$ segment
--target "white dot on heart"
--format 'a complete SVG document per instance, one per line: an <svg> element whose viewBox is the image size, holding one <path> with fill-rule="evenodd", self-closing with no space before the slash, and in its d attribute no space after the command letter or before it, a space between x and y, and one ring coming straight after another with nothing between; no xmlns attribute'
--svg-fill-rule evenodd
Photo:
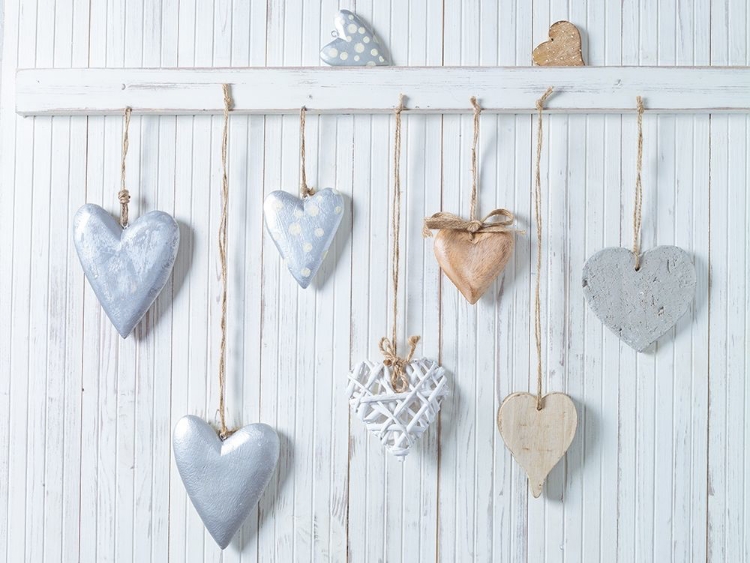
<svg viewBox="0 0 750 563"><path fill-rule="evenodd" d="M308 268L303 268L301 271L302 276L306 277L310 276L311 272L312 271Z"/></svg>
<svg viewBox="0 0 750 563"><path fill-rule="evenodd" d="M324 230L321 228L316 228L314 232L314 234L318 237L322 237L324 234Z"/></svg>
<svg viewBox="0 0 750 563"><path fill-rule="evenodd" d="M335 213L338 214L342 213L342 207L340 206L336 206L334 210Z"/></svg>
<svg viewBox="0 0 750 563"><path fill-rule="evenodd" d="M302 248L304 252L308 253L312 250L313 246L311 243L304 243Z"/></svg>
<svg viewBox="0 0 750 563"><path fill-rule="evenodd" d="M380 62L384 62L385 58L384 60L384 57L380 56L379 59Z"/></svg>
<svg viewBox="0 0 750 563"><path fill-rule="evenodd" d="M313 204L308 204L305 209L308 215L315 217L319 214L319 210L318 206Z"/></svg>
<svg viewBox="0 0 750 563"><path fill-rule="evenodd" d="M372 39L368 36L366 36L361 40L365 43L369 43L371 40Z"/></svg>
<svg viewBox="0 0 750 563"><path fill-rule="evenodd" d="M277 211L283 210L284 206L284 205L282 201L280 200L274 200L272 204L273 209Z"/></svg>
<svg viewBox="0 0 750 563"><path fill-rule="evenodd" d="M376 66L376 63L373 61L368 61L366 64L366 66Z"/></svg>
<svg viewBox="0 0 750 563"><path fill-rule="evenodd" d="M353 20L354 19L354 15L350 14L349 13L348 18L349 20Z"/></svg>
<svg viewBox="0 0 750 563"><path fill-rule="evenodd" d="M299 235L301 231L301 227L299 223L291 223L288 229L288 232L293 235Z"/></svg>
<svg viewBox="0 0 750 563"><path fill-rule="evenodd" d="M360 56L359 55L355 55L354 58L355 61L359 61L360 60Z"/></svg>
<svg viewBox="0 0 750 563"><path fill-rule="evenodd" d="M371 55L373 56L377 56L378 54L378 50L373 48L370 52Z"/></svg>
<svg viewBox="0 0 750 563"><path fill-rule="evenodd" d="M341 60L347 60L348 58L348 53L344 52L341 52L339 56Z"/></svg>
<svg viewBox="0 0 750 563"><path fill-rule="evenodd" d="M350 33L355 33L359 30L358 29L355 23L350 23L347 28L347 31Z"/></svg>
<svg viewBox="0 0 750 563"><path fill-rule="evenodd" d="M300 209L295 209L293 215L294 213L295 218L301 218L303 215L303 211Z"/></svg>
<svg viewBox="0 0 750 563"><path fill-rule="evenodd" d="M329 56L333 57L337 57L338 55L339 54L337 49L333 47L331 47L328 51Z"/></svg>
<svg viewBox="0 0 750 563"><path fill-rule="evenodd" d="M364 34L365 33L365 29L364 27L360 27L359 26L358 31L360 34Z"/></svg>
<svg viewBox="0 0 750 563"><path fill-rule="evenodd" d="M357 53L361 53L364 52L364 45L361 43L357 43L354 48Z"/></svg>

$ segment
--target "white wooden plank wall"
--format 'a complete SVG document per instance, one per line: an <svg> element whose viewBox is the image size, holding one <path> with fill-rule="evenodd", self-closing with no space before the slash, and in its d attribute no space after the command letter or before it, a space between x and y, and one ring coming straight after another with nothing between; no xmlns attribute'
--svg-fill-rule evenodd
<svg viewBox="0 0 750 563"><path fill-rule="evenodd" d="M230 284L228 410L231 424L267 421L283 438L279 470L254 515L223 554L223 561L638 561L750 561L749 357L750 116L645 116L643 245L678 244L694 254L699 286L692 310L652 352L638 355L608 332L585 306L579 282L583 261L601 247L631 244L636 129L633 115L554 115L547 120L543 165L546 252L542 276L546 389L568 391L579 407L579 430L566 459L553 470L541 500L529 497L525 476L502 445L493 420L501 397L529 387L534 354L531 323L534 244L520 236L513 261L479 304L470 307L438 272L429 241L421 239L421 218L438 210L468 213L470 116L406 116L403 166L405 194L400 335L422 334L421 353L439 358L452 374L452 392L437 423L403 465L388 456L349 413L344 390L348 366L364 357L378 358L377 340L388 331L388 233L393 123L389 116L312 116L308 121L309 177L316 187L334 186L348 197L348 212L329 256L311 289L299 290L262 228L261 199L273 189L297 190L298 124L296 116L233 116L230 139ZM175 213L183 240L172 279L137 330L126 342L117 336L83 277L70 239L71 217L85 201L117 209L121 128L120 117L15 117L15 67L107 67L319 65L317 50L329 39L336 0L318 2L6 0L0 114L0 561L220 561L222 556L187 499L171 457L170 430L182 414L216 418L219 295L218 238L220 117L134 117L128 161L133 217L156 208ZM532 47L545 39L549 23L568 18L583 30L585 60L592 65L749 65L750 10L744 0L511 1L381 2L343 2L370 21L389 46L398 65L529 65ZM514 210L524 228L532 228L530 191L536 135L532 116L487 116L482 119L480 213L501 206Z"/></svg>

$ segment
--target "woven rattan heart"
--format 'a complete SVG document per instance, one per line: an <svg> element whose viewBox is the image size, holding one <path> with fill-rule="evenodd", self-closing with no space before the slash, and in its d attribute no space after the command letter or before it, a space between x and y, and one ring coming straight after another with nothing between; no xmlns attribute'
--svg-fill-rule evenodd
<svg viewBox="0 0 750 563"><path fill-rule="evenodd" d="M444 369L433 360L422 358L408 363L404 369L409 385L408 390L397 394L391 385L391 368L383 364L363 361L350 372L347 393L352 410L366 426L368 430L379 438L385 447L401 460L406 456L412 447L437 416L443 399L448 393L447 380Z"/></svg>

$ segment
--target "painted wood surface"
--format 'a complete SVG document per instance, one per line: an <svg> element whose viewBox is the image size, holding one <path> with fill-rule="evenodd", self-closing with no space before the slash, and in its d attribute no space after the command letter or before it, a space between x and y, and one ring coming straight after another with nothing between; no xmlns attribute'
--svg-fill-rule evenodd
<svg viewBox="0 0 750 563"><path fill-rule="evenodd" d="M235 116L230 132L230 286L228 407L230 424L265 422L277 427L283 443L279 469L257 510L222 557L186 497L170 453L170 430L183 414L216 418L220 283L216 240L219 218L221 118L209 115L133 117L129 162L132 217L153 209L169 210L181 224L182 243L173 278L133 337L123 342L106 319L78 265L70 234L72 214L86 201L117 210L121 129L120 116L17 117L16 68L55 68L317 66L319 46L329 40L332 18L339 7L352 8L372 24L400 66L525 66L555 20L570 20L583 31L583 56L589 66L747 66L750 62L750 10L744 0L488 1L337 2L329 0L303 2L6 0L0 118L0 561L389 561L750 561L750 431L748 278L750 117L745 114L645 115L643 248L676 243L695 256L699 286L692 309L652 353L636 354L602 326L585 305L579 282L584 259L605 246L630 245L636 146L635 115L549 115L542 161L546 254L542 287L546 392L566 391L578 407L579 429L567 454L548 477L541 499L531 498L524 473L504 447L494 422L498 405L508 393L533 389L532 243L519 237L513 259L477 305L471 307L438 269L429 240L421 238L421 219L437 211L469 212L471 115L406 115L404 121L404 231L400 334L422 334L421 354L438 359L451 373L452 395L442 404L441 417L403 464L391 458L350 414L345 398L346 373L359 360L378 357L377 340L388 331L388 209L393 122L388 115L308 116L308 177L315 187L333 186L347 196L348 214L313 287L303 292L287 273L262 226L262 197L274 189L298 189L298 125L297 116ZM483 115L480 143L480 209L509 208L529 230L535 132L530 115Z"/></svg>
<svg viewBox="0 0 750 563"><path fill-rule="evenodd" d="M223 114L222 83L230 83L235 114L297 114L303 105L312 113L341 114L364 113L392 113L401 93L407 95L406 106L409 113L467 113L473 111L468 101L473 95L477 97L486 113L535 113L535 99L553 83L557 91L546 107L550 113L626 113L635 111L635 98L641 94L649 112L690 113L749 113L750 109L747 93L750 88L750 68L685 68L643 67L591 68L471 67L401 67L349 68L324 66L319 68L246 68L233 70L225 68L151 69L19 69L16 78L16 109L20 115L119 115L125 106L132 107L135 114L169 115L180 114Z"/></svg>

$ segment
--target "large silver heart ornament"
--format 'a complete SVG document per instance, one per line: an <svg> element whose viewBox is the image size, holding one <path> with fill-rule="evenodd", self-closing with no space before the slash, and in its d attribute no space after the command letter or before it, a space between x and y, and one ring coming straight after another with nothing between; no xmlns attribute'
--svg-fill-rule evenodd
<svg viewBox="0 0 750 563"><path fill-rule="evenodd" d="M347 10L340 10L334 20L335 29L332 34L335 39L320 50L320 58L326 63L333 66L385 66L390 65L390 57L385 47L365 22L355 14Z"/></svg>
<svg viewBox="0 0 750 563"><path fill-rule="evenodd" d="M403 392L395 392L391 384L391 367L379 362L364 361L357 365L349 375L347 394L352 411L392 454L401 460L409 453L411 448L437 417L443 400L449 391L445 370L434 360L424 358L410 361L405 367L405 373L408 383L408 389Z"/></svg>
<svg viewBox="0 0 750 563"><path fill-rule="evenodd" d="M639 269L635 270L635 255L626 248L609 248L599 251L586 261L583 271L583 292L589 306L600 320L626 343L640 353L673 327L681 316L688 310L694 297L696 285L696 271L690 256L683 250L674 246L659 246L642 254Z"/></svg>
<svg viewBox="0 0 750 563"><path fill-rule="evenodd" d="M326 188L310 196L301 199L283 191L274 191L267 196L264 203L264 216L267 229L278 250L292 275L302 288L307 288L321 265L326 255L341 222L344 208L344 199L338 192L330 188Z"/></svg>
<svg viewBox="0 0 750 563"><path fill-rule="evenodd" d="M86 204L78 210L74 218L73 232L75 245L82 268L103 309L121 336L126 338L148 310L168 280L176 258L180 237L178 224L172 216L160 211L152 211L143 215L123 229L115 218L104 209L94 204Z"/></svg>
<svg viewBox="0 0 750 563"><path fill-rule="evenodd" d="M179 420L173 431L173 450L176 465L188 495L208 531L221 549L225 549L250 513L254 509L273 475L279 457L280 445L277 433L269 425L257 423L244 426L222 441L214 430L203 420L188 414Z"/></svg>

